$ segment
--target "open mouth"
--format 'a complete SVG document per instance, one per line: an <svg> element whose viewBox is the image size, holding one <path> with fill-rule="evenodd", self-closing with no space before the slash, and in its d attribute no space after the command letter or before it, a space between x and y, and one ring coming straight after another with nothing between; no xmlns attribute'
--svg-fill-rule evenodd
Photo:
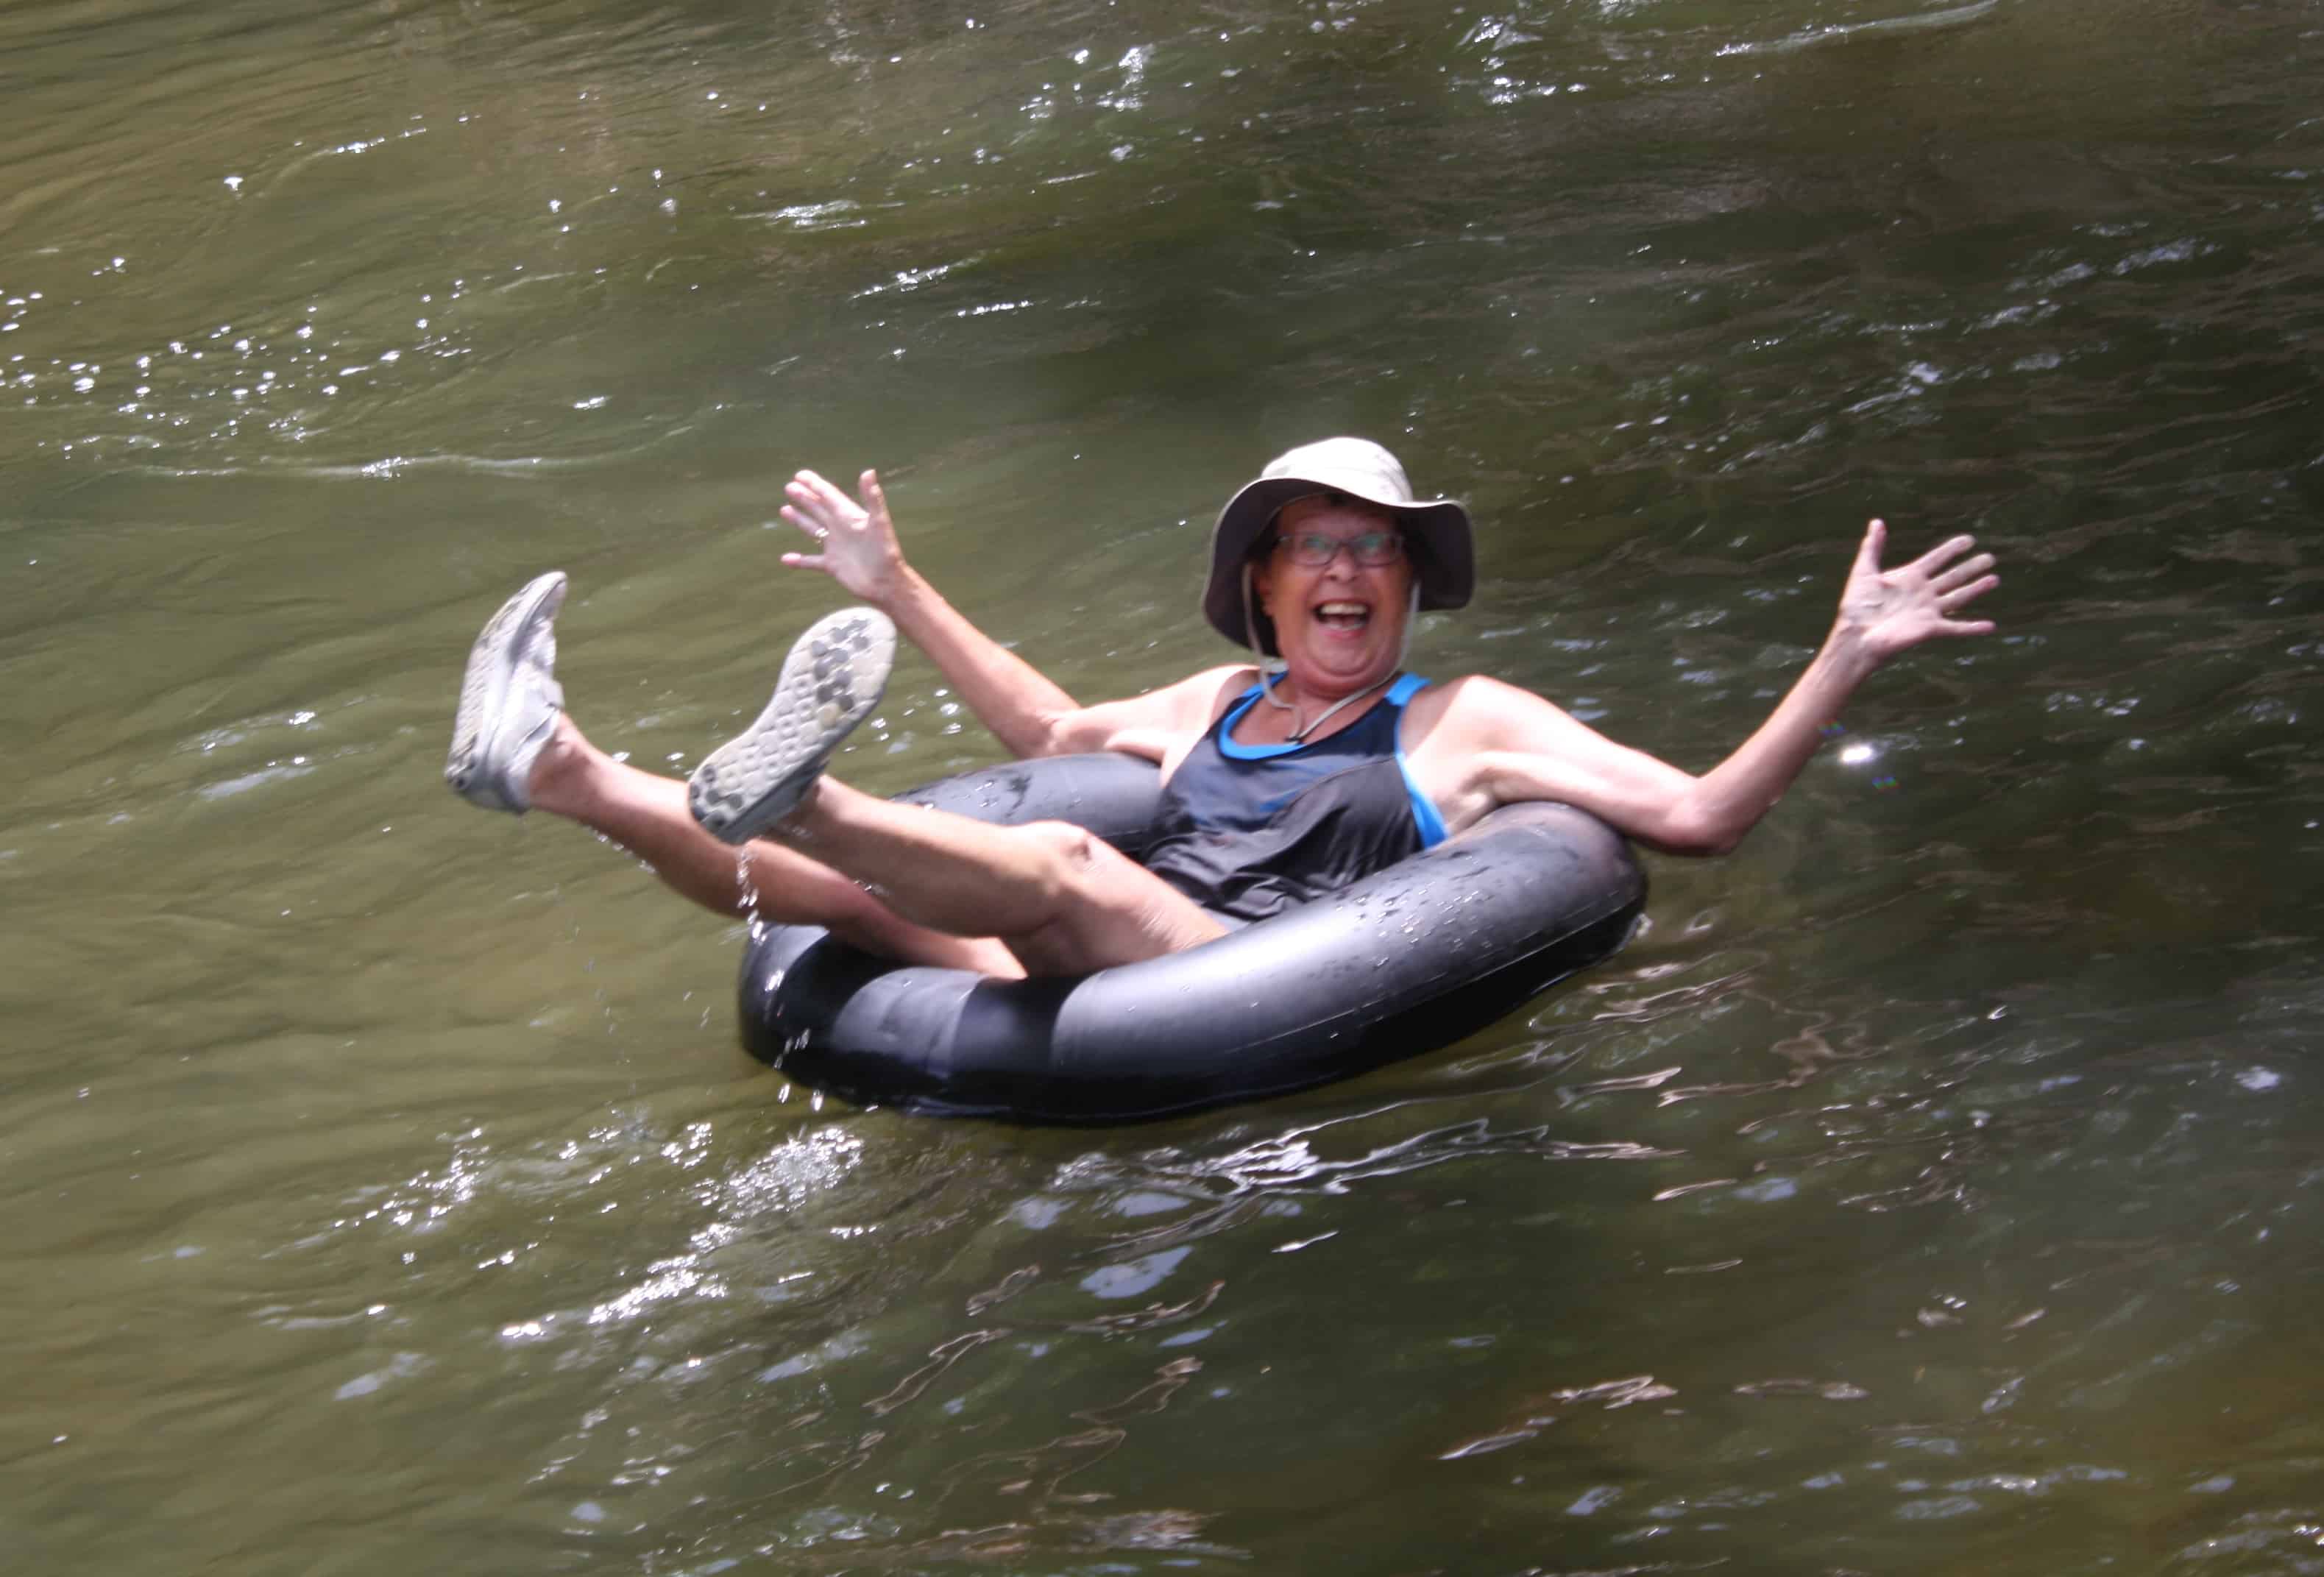
<svg viewBox="0 0 2324 1577"><path fill-rule="evenodd" d="M1347 600L1334 600L1319 604L1314 610L1314 616L1317 622L1325 629L1345 633L1360 633L1368 625L1372 613L1368 604Z"/></svg>

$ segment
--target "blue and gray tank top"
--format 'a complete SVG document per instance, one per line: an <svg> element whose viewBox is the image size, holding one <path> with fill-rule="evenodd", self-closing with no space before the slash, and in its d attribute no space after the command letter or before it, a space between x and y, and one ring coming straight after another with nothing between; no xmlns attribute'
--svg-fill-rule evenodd
<svg viewBox="0 0 2324 1577"><path fill-rule="evenodd" d="M1445 837L1442 816L1413 781L1398 742L1405 704L1429 681L1409 674L1401 678L1352 724L1325 738L1303 744L1244 745L1231 739L1231 730L1262 694L1257 685L1246 691L1192 750L1164 787L1154 823L1157 837L1143 861L1148 869L1204 907L1224 917L1252 922L1341 889Z"/></svg>

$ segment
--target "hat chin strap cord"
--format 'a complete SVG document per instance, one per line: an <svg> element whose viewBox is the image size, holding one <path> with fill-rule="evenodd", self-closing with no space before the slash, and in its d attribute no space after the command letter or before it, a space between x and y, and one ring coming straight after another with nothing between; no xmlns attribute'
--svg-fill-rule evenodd
<svg viewBox="0 0 2324 1577"><path fill-rule="evenodd" d="M1281 658L1268 659L1260 645L1256 621L1251 565L1245 563L1241 576L1241 594L1246 620L1247 643L1257 657L1262 696L1273 707L1293 713L1295 725L1286 737L1286 743L1302 743L1322 724L1343 707L1388 686L1402 673L1418 610L1420 588L1416 579L1409 591L1406 620L1401 636L1397 665L1388 677L1331 705L1311 721L1302 721L1298 706L1276 696L1272 686L1277 674L1270 663L1281 663Z"/></svg>

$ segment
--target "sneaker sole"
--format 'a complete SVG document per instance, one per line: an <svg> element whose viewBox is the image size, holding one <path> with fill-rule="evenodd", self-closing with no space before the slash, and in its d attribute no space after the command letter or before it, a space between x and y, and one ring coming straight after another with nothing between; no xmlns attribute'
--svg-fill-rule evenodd
<svg viewBox="0 0 2324 1577"><path fill-rule="evenodd" d="M464 797L472 797L489 751L488 732L502 714L518 669L518 654L526 649L532 631L556 616L567 594L567 579L562 571L552 571L535 578L505 602L483 628L473 645L466 670L444 776L447 786Z"/></svg>
<svg viewBox="0 0 2324 1577"><path fill-rule="evenodd" d="M696 822L729 844L745 842L795 808L835 749L880 702L892 665L896 639L892 622L873 609L856 608L832 614L808 629L790 649L770 703L752 725L701 761L689 780L689 807Z"/></svg>

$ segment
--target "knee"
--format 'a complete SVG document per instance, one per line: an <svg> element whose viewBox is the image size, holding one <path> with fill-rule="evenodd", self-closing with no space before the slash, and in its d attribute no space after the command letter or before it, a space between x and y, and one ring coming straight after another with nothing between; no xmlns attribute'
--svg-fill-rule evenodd
<svg viewBox="0 0 2324 1577"><path fill-rule="evenodd" d="M1051 884L1057 896L1065 896L1084 890L1092 873L1098 869L1110 847L1084 827L1065 821L1047 821L1028 824L1021 829L1043 852L1051 869Z"/></svg>

